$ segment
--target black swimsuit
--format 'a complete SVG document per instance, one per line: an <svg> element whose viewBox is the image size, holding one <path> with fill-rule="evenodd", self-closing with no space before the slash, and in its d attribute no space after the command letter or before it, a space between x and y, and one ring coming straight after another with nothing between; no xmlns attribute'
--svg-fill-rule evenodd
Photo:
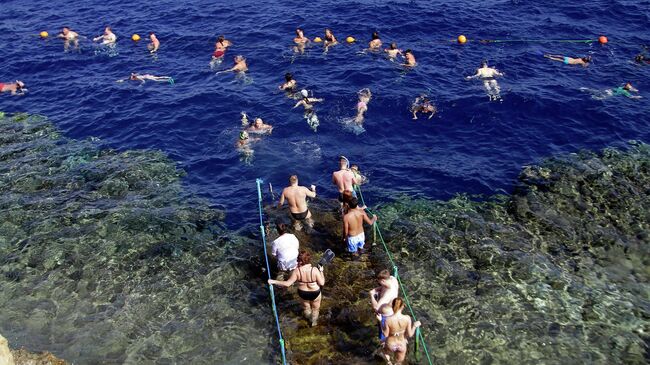
<svg viewBox="0 0 650 365"><path fill-rule="evenodd" d="M321 293L320 286L317 290L313 291L307 291L299 289L297 290L299 297L306 301L313 301L319 297ZM313 274L312 272L314 268L313 266L310 271L310 281L305 281L301 280L301 272L300 268L296 269L298 270L297 276L298 274L298 282L307 284L314 283L318 283L313 280Z"/></svg>

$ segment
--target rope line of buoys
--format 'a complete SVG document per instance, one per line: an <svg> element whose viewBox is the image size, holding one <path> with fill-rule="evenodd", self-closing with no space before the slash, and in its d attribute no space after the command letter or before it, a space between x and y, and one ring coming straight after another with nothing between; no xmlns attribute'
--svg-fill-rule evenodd
<svg viewBox="0 0 650 365"><path fill-rule="evenodd" d="M373 223L373 239L375 244L377 236L382 245L390 263L394 277L398 280L399 286L404 300L414 321L418 320L412 308L408 294L400 277L398 268L382 235L377 222ZM415 351L416 360L419 361L419 345L421 345L429 365L433 365L433 362L431 358L422 334L420 328L417 328L415 336L416 338L416 353ZM370 214L372 213L365 202L360 188L357 184L355 187L362 204L365 206L365 210Z"/></svg>
<svg viewBox="0 0 650 365"><path fill-rule="evenodd" d="M258 197L258 203L260 223L260 230L264 251L264 257L265 257L268 279L271 279L271 273L267 250L267 246L263 218L261 184L264 182L258 178L256 182ZM286 356L285 345L280 325L275 299L274 288L272 284L268 284L272 307L277 329L279 339L279 343L282 359L282 364L286 365Z"/></svg>

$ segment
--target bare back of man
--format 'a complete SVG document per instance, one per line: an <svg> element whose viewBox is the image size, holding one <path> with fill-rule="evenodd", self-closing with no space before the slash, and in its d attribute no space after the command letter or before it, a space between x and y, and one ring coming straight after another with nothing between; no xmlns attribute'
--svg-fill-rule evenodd
<svg viewBox="0 0 650 365"><path fill-rule="evenodd" d="M334 172L332 177L334 184L338 187L339 193L341 193L346 190L353 191L353 185L355 182L355 178L354 174L350 171L346 169L347 170L341 170Z"/></svg>
<svg viewBox="0 0 650 365"><path fill-rule="evenodd" d="M311 189L298 185L298 179L296 175L292 175L289 180L290 186L284 188L278 204L278 208L281 208L286 198L292 216L295 221L300 221L307 220L307 222L311 227L311 213L307 206L306 198L309 197L313 198L316 197L315 186L311 184Z"/></svg>
<svg viewBox="0 0 650 365"><path fill-rule="evenodd" d="M374 224L378 220L375 215L371 220L364 210L356 209L358 205L358 202L356 198L352 198L348 204L350 208L344 216L344 230L347 247L347 251L355 255L357 255L359 251L363 252L365 241L365 237L363 225L364 222L370 225Z"/></svg>

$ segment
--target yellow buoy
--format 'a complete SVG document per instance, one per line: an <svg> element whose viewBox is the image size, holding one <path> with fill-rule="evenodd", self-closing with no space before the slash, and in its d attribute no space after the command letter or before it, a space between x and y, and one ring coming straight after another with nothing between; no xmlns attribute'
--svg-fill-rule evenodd
<svg viewBox="0 0 650 365"><path fill-rule="evenodd" d="M314 40L315 43L319 43L323 41L322 40L320 37L315 37Z"/></svg>
<svg viewBox="0 0 650 365"><path fill-rule="evenodd" d="M138 41L142 38L137 34L133 34L131 38L134 41Z"/></svg>
<svg viewBox="0 0 650 365"><path fill-rule="evenodd" d="M459 35L457 39L458 43L461 44L465 44L467 42L467 38L463 35Z"/></svg>
<svg viewBox="0 0 650 365"><path fill-rule="evenodd" d="M349 43L353 43L355 42L355 38L354 38L350 36L349 35L346 39L346 42Z"/></svg>
<svg viewBox="0 0 650 365"><path fill-rule="evenodd" d="M41 38L47 38L49 36L48 32L44 31L41 31L39 35L40 35Z"/></svg>

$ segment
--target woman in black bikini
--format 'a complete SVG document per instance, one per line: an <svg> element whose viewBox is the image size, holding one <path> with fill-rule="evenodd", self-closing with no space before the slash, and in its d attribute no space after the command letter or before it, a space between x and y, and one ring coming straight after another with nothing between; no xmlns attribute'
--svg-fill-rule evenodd
<svg viewBox="0 0 650 365"><path fill-rule="evenodd" d="M325 280L322 267L313 267L310 262L311 256L309 252L302 250L298 256L298 267L293 270L288 280L284 281L269 279L267 283L284 287L290 287L294 282L298 282L298 295L301 299L303 307L303 312L308 321L311 321L311 327L316 326L318 318L322 295L321 294L321 287L325 284Z"/></svg>

